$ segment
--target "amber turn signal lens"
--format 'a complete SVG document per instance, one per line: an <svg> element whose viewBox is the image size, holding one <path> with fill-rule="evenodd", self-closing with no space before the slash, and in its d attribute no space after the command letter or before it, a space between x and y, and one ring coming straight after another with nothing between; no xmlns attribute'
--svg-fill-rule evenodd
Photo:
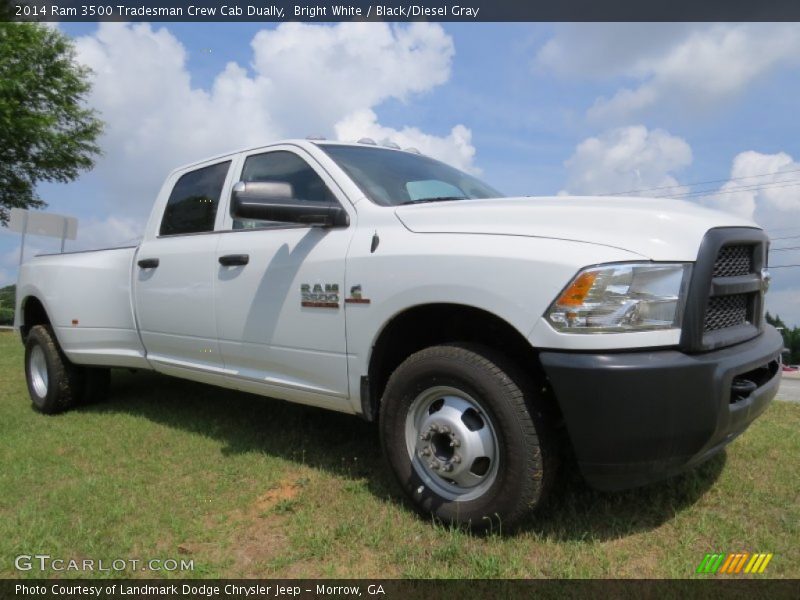
<svg viewBox="0 0 800 600"><path fill-rule="evenodd" d="M557 300L557 304L561 306L578 306L582 305L586 296L591 289L599 273L591 272L585 272L578 276L562 294Z"/></svg>

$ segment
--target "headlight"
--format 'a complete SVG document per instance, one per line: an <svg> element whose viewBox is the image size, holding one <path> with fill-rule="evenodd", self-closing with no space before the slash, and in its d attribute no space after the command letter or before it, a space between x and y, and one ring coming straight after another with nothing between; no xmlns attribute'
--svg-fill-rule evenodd
<svg viewBox="0 0 800 600"><path fill-rule="evenodd" d="M581 271L566 288L546 313L547 320L558 330L569 333L598 333L643 331L680 328L687 289L691 272L691 265L682 263L624 263L588 268Z"/></svg>

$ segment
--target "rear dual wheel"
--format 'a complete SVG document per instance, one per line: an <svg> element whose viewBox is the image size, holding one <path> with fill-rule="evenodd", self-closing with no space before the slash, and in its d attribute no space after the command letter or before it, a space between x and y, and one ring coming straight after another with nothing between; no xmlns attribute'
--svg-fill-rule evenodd
<svg viewBox="0 0 800 600"><path fill-rule="evenodd" d="M398 481L421 513L433 515L444 522L470 526L474 530L511 530L544 500L554 475L554 451L533 383L502 355L484 346L469 344L451 344L432 347L413 354L395 370L387 384L381 408L380 424L384 451Z"/></svg>
<svg viewBox="0 0 800 600"><path fill-rule="evenodd" d="M31 328L26 340L25 367L28 390L35 409L45 414L56 414L80 404L95 402L104 399L107 394L110 378L109 369L82 367L72 364L61 350L50 326L38 325Z"/></svg>

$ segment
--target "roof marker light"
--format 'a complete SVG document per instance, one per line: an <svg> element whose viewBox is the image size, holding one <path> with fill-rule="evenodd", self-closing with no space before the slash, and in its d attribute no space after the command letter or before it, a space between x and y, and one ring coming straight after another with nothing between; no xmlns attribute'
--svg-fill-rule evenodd
<svg viewBox="0 0 800 600"><path fill-rule="evenodd" d="M415 147L408 147L404 149L404 151L417 154L421 154L420 150Z"/></svg>
<svg viewBox="0 0 800 600"><path fill-rule="evenodd" d="M360 138L357 143L364 144L372 145L376 145L378 144L374 140L370 138L364 137L365 138Z"/></svg>

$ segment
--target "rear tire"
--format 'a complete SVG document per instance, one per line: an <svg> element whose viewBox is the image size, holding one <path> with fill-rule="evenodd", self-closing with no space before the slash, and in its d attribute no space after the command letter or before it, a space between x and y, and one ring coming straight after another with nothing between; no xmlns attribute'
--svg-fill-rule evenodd
<svg viewBox="0 0 800 600"><path fill-rule="evenodd" d="M26 339L25 364L27 385L34 409L45 414L55 414L71 408L81 396L83 389L82 369L72 364L62 352L50 327L42 324L32 327Z"/></svg>
<svg viewBox="0 0 800 600"><path fill-rule="evenodd" d="M380 422L382 445L396 478L419 512L436 517L446 523L469 526L474 531L514 529L525 516L544 501L555 474L555 449L540 406L541 401L531 380L504 356L487 347L475 344L448 344L425 349L412 355L398 367L389 379L381 405Z"/></svg>

